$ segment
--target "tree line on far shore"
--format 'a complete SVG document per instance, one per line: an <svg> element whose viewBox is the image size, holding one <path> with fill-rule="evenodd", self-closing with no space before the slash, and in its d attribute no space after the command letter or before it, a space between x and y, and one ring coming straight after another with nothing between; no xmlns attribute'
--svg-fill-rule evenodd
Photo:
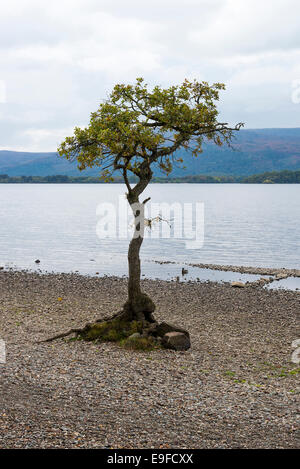
<svg viewBox="0 0 300 469"><path fill-rule="evenodd" d="M154 177L152 182L157 183L226 183L259 184L300 184L300 170L294 171L285 170L278 172L269 172L248 176L221 176L199 175L192 175L180 177ZM0 183L36 183L45 184L49 183L56 184L63 183L68 184L77 183L88 184L103 183L103 181L96 177L58 175L44 176L14 176L12 177L5 174L0 174ZM123 183L123 178L115 175L113 183ZM132 177L130 182L136 182L134 177Z"/></svg>

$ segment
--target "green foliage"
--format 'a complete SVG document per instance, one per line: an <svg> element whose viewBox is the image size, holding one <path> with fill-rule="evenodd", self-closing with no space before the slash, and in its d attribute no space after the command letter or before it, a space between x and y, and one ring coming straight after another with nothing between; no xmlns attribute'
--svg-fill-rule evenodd
<svg viewBox="0 0 300 469"><path fill-rule="evenodd" d="M291 184L296 183L300 184L300 170L292 171L285 170L278 172L268 172L261 174L250 176L242 180L242 182L255 184L262 183L266 183L270 184L274 183L279 184L289 183Z"/></svg>
<svg viewBox="0 0 300 469"><path fill-rule="evenodd" d="M265 179L263 182L263 184L273 184L273 181L269 179Z"/></svg>
<svg viewBox="0 0 300 469"><path fill-rule="evenodd" d="M65 139L58 149L59 155L70 160L76 160L80 170L95 166L99 167L102 179L108 182L112 180L112 175L115 170L120 170L129 189L129 183L127 177L127 171L144 181L150 181L152 177L151 165L155 162L166 175L170 174L173 168L173 163L182 163L182 159L175 151L181 148L191 150L194 156L198 156L202 151L202 143L205 138L220 146L224 143L230 144L234 131L240 129L243 124L239 124L233 128L229 128L226 124L218 122L218 111L215 103L219 100L219 91L226 89L222 83L216 83L211 86L206 82L189 81L185 80L183 84L165 89L157 86L150 91L142 78L137 78L135 85L118 84L113 89L107 101L101 104L96 112L92 112L89 126L83 129L77 127L74 131L74 135ZM139 193L145 188L143 184Z"/></svg>
<svg viewBox="0 0 300 469"><path fill-rule="evenodd" d="M78 184L89 184L102 183L105 182L98 177L89 177L60 175L42 176L18 176L10 177L7 175L0 175L0 183L16 183L35 184L70 184L74 183ZM118 183L123 183L123 178L117 176L113 182ZM132 182L136 182L137 178L132 176Z"/></svg>

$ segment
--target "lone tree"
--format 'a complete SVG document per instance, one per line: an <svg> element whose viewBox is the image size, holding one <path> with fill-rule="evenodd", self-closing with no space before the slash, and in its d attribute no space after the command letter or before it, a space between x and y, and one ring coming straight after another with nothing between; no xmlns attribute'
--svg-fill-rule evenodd
<svg viewBox="0 0 300 469"><path fill-rule="evenodd" d="M60 156L72 161L77 160L79 170L99 166L100 177L107 181L112 180L115 172L120 171L127 188L127 199L133 212L135 223L134 234L129 246L128 257L129 269L128 298L119 316L128 321L141 321L148 324L155 321L152 315L155 309L153 301L141 290L140 279L141 272L139 252L143 241L144 227L144 206L149 199L140 202L140 196L151 181L153 174L153 165L157 165L164 174L170 175L174 163L182 163L182 159L176 151L180 149L190 150L196 158L201 152L204 139L212 141L217 145L230 144L234 132L240 130L243 124L239 123L234 127L229 127L227 123L219 122L216 103L219 99L219 92L225 89L225 84L217 83L211 86L206 82L189 81L185 80L181 85L163 89L157 86L150 90L142 78L137 78L135 85L118 84L113 89L108 99L100 105L97 111L92 113L89 125L85 129L75 128L73 136L67 137L58 150ZM134 174L138 182L132 185L129 179Z"/></svg>

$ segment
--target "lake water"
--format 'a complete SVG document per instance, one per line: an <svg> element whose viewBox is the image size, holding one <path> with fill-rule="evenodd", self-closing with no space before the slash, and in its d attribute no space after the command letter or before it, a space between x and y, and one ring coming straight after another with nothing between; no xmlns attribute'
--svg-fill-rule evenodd
<svg viewBox="0 0 300 469"><path fill-rule="evenodd" d="M181 267L184 262L195 263L273 267L300 268L300 185L176 184L152 184L145 193L145 197L151 196L151 202L189 204L204 203L204 246L187 250L186 239L154 239L150 237L144 240L141 253L144 277L172 279L181 273ZM0 266L60 272L78 271L84 274L97 275L126 275L128 239L99 239L96 232L99 215L96 210L100 203L110 203L117 207L124 201L125 186L117 184L69 185L0 184L0 221L1 227L0 250ZM246 276L190 268L187 278L245 280ZM159 265L152 260L174 261L178 264ZM195 213L186 213L188 223L192 219L195 227ZM35 259L42 261L39 265L34 264Z"/></svg>

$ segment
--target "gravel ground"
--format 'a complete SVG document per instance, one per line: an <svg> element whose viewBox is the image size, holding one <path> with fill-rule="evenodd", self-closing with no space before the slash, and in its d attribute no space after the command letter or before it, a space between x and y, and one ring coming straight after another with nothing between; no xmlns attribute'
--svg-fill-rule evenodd
<svg viewBox="0 0 300 469"><path fill-rule="evenodd" d="M189 329L193 347L187 352L160 350L149 352L136 352L123 349L112 343L97 345L80 341L70 342L62 339L51 343L36 344L36 342L119 310L126 297L126 280L117 278L90 278L77 275L41 275L23 272L0 271L0 338L5 340L7 349L7 363L0 366L0 448L242 448L300 448L299 413L299 365L291 363L292 341L300 337L299 317L300 309L299 292L269 291L259 287L234 288L214 283L184 283L143 280L144 290L152 296L157 305L156 318L180 325Z"/></svg>

